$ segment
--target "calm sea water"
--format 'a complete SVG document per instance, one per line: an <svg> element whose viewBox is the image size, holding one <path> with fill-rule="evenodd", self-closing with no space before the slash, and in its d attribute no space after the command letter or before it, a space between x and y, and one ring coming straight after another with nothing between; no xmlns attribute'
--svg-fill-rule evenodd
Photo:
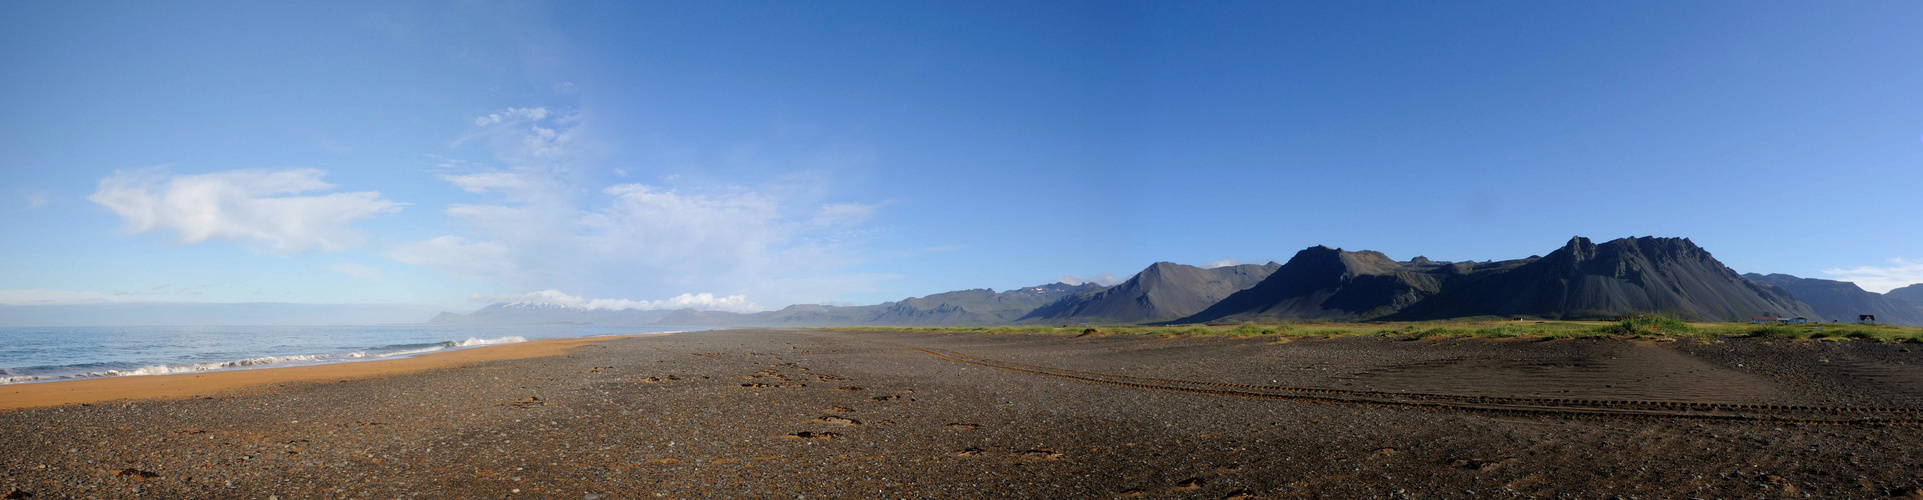
<svg viewBox="0 0 1923 500"><path fill-rule="evenodd" d="M311 326L289 327L0 327L0 384L118 376L130 376L373 360L415 355L437 351L548 338L564 338L685 331L689 328L552 325L522 326Z"/></svg>

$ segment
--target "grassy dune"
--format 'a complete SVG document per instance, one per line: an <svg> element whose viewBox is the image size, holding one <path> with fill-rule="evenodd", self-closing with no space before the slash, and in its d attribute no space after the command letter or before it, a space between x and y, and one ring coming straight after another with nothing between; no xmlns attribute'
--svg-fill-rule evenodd
<svg viewBox="0 0 1923 500"><path fill-rule="evenodd" d="M1593 337L1648 338L1695 338L1752 337L1780 339L1838 340L1865 339L1889 342L1923 342L1923 328L1884 325L1830 324L1786 325L1756 325L1744 323L1692 323L1661 317L1645 317L1616 321L1545 321L1477 320L1415 322L1320 322L1246 323L1235 325L1122 326L1081 326L1067 327L1033 326L875 327L852 327L826 328L831 330L1059 334L1267 337L1324 337L1370 335L1418 339L1434 337L1453 338L1469 337L1554 339Z"/></svg>

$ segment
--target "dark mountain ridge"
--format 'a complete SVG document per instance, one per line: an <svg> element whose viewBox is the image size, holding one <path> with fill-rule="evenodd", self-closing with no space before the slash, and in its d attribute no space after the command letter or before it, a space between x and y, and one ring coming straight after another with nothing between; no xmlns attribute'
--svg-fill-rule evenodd
<svg viewBox="0 0 1923 500"><path fill-rule="evenodd" d="M1686 238L1624 238L1597 244L1577 236L1560 248L1544 256L1496 262L1439 262L1421 258L1399 263L1380 253L1315 247L1303 250L1263 282L1227 298L1195 315L1175 321L1185 323L1278 320L1424 320L1489 316L1558 319L1586 319L1628 314L1663 314L1691 320L1742 321L1756 315L1816 316L1814 311L1780 288L1743 279Z"/></svg>
<svg viewBox="0 0 1923 500"><path fill-rule="evenodd" d="M1106 288L1083 291L1036 309L1016 321L1051 324L1129 324L1181 318L1199 312L1232 294L1262 281L1281 266L1272 262L1263 265L1247 264L1208 269L1167 262L1157 262L1120 284Z"/></svg>
<svg viewBox="0 0 1923 500"><path fill-rule="evenodd" d="M1373 319L1396 312L1440 292L1450 277L1475 272L1478 264L1439 262L1420 257L1407 262L1398 262L1377 251L1349 251L1321 246L1301 250L1262 282L1228 297L1197 314L1178 320L1184 323L1271 320L1315 320L1344 321Z"/></svg>
<svg viewBox="0 0 1923 500"><path fill-rule="evenodd" d="M1440 293L1384 319L1417 320L1481 316L1522 316L1555 319L1584 319L1626 314L1662 314L1689 320L1712 321L1745 321L1756 315L1817 316L1810 307L1795 300L1782 288L1746 280L1686 238L1624 238L1596 244L1586 238L1574 237L1563 247L1538 259L1495 272L1458 276L1459 286L1448 286Z"/></svg>

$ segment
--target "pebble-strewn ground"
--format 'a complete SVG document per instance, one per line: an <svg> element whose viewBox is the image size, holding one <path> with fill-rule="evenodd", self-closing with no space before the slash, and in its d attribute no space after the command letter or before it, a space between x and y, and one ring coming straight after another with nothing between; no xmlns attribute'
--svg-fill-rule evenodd
<svg viewBox="0 0 1923 500"><path fill-rule="evenodd" d="M1091 337L741 330L623 339L592 345L564 355L381 378L267 387L197 399L87 405L0 413L0 494L12 498L1076 498L1480 498L1517 496L1585 498L1923 498L1923 428L1895 426L1821 426L1670 419L1533 416L1267 400L1122 387L954 362L896 346L913 345L1035 365L1136 376L1311 387L1481 395L1923 407L1923 346L1864 342L1725 342L1406 340L1375 338L1302 339L1275 345L1259 339Z"/></svg>

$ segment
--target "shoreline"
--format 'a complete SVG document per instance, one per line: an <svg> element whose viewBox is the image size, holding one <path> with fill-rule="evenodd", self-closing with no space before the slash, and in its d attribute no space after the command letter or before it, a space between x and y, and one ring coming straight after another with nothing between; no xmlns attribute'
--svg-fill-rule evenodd
<svg viewBox="0 0 1923 500"><path fill-rule="evenodd" d="M542 339L514 343L489 345L428 353L402 358L277 367L269 367L172 374L124 376L0 385L0 412L57 406L128 400L177 399L265 385L319 381L373 378L447 368L489 361L524 359L560 355L574 348L615 339L673 334L673 332L623 335Z"/></svg>

